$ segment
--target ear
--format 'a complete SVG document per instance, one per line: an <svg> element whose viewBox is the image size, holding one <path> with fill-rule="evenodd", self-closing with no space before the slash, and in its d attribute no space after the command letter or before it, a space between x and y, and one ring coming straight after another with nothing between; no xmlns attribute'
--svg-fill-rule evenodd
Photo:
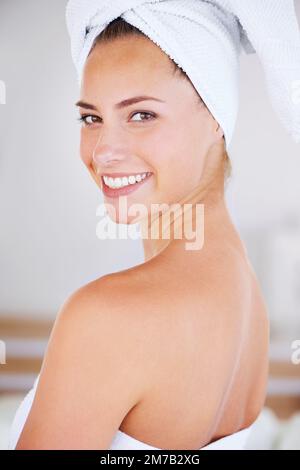
<svg viewBox="0 0 300 470"><path fill-rule="evenodd" d="M217 123L217 126L215 132L216 132L216 136L217 138L221 138L224 137L224 132L220 125L220 124Z"/></svg>

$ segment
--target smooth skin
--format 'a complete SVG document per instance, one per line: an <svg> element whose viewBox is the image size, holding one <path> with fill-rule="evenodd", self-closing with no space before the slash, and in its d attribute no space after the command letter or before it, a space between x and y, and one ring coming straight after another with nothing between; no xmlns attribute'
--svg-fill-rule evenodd
<svg viewBox="0 0 300 470"><path fill-rule="evenodd" d="M150 207L152 203L187 201L205 204L204 243L200 250L186 250L184 239L171 238L166 246L159 240L144 240L145 262L137 266L101 277L77 289L62 305L56 319L45 355L34 402L16 448L21 449L109 449L111 441L118 429L147 444L163 449L198 449L215 440L249 426L258 416L265 402L268 368L269 324L265 303L245 248L231 220L224 199L222 156L224 143L222 131L206 107L200 104L195 90L188 81L173 75L168 57L150 40L138 37L128 38L96 46L86 61L81 89L80 100L92 104L96 109L80 108L80 114L94 116L81 130L81 157L96 184L101 188L101 173L117 172L132 173L151 171L153 175L147 184L128 196L128 205L137 202ZM117 102L138 95L152 95L166 102L144 101L119 110L114 107ZM117 201L106 199L116 210L116 222L133 223L129 216L118 212ZM137 119L144 112L155 113L155 120Z"/></svg>

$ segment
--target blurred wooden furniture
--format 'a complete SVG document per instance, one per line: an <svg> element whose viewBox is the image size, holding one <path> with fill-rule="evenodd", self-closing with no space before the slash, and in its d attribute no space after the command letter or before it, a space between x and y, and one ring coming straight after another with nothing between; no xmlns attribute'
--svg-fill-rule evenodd
<svg viewBox="0 0 300 470"><path fill-rule="evenodd" d="M270 390L267 396L265 404L267 406L274 410L277 416L282 419L286 419L296 412L300 412L300 364L294 364L290 361L286 360L270 360L269 377L269 382L273 381L273 390Z"/></svg>
<svg viewBox="0 0 300 470"><path fill-rule="evenodd" d="M41 367L43 358L54 321L44 320L12 318L0 316L0 338L6 346L6 363L0 365L0 392L27 392L33 384L34 379L39 372Z"/></svg>

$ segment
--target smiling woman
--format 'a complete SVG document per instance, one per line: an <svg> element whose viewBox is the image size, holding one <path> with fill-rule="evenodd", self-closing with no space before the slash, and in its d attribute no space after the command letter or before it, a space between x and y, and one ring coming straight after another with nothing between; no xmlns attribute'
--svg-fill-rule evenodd
<svg viewBox="0 0 300 470"><path fill-rule="evenodd" d="M215 205L223 199L226 176L230 172L223 131L204 103L186 74L158 47L145 35L121 18L113 20L95 39L85 63L81 86L81 99L75 104L80 108L81 134L81 158L97 185L102 190L109 215L115 222L124 224L145 223L145 232L150 233L154 222L148 223L150 213L152 221L161 220L160 209L155 211L155 205L160 206L161 202L169 203L190 204L194 207L199 202ZM144 241L146 258L163 250L169 241L161 240ZM134 206L142 203L147 216L134 214ZM120 209L120 198L128 195L128 209ZM175 231L174 223L170 222L169 229ZM141 175L140 182L134 178Z"/></svg>
<svg viewBox="0 0 300 470"><path fill-rule="evenodd" d="M98 45L104 44L119 39L136 37L147 38L147 36L139 29L126 21L120 16L109 23L108 25L95 39L88 55L90 55L94 48ZM166 57L170 64L170 70L172 74L186 80L195 91L195 95L199 101L199 106L207 107L185 71L173 60L169 57ZM162 102L164 101L157 98L144 96L139 96L123 100L115 105L117 109L150 99ZM232 170L232 165L227 151L224 147L222 154L224 161L222 163L225 181L231 176ZM79 101L76 105L86 109L94 110L98 109L95 106Z"/></svg>
<svg viewBox="0 0 300 470"><path fill-rule="evenodd" d="M273 30L272 8L266 10L266 1L252 9L253 2L150 1L136 0L102 2L70 0L67 9L67 24L71 39L72 56L80 77L80 98L78 102L81 126L80 156L91 177L102 192L111 218L115 223L145 222L151 235L143 240L145 262L134 267L106 275L83 286L70 296L61 307L52 332L39 377L30 395L21 405L12 429L11 449L244 449L251 426L262 410L266 395L268 367L269 322L264 299L244 245L232 221L226 204L224 190L230 167L227 149L232 136L238 104L238 57L241 43L248 52L252 48L246 32L253 34L255 21L263 21L258 31ZM203 242L200 248L186 249L186 241L190 239L185 230L186 215ZM163 235L152 230L157 221L163 220ZM274 0L276 16L283 3ZM119 204L124 196L127 204L124 211ZM260 46L261 38L254 35L254 42ZM131 209L142 208L137 217ZM198 219L199 206L204 217ZM173 219L162 217L173 213Z"/></svg>

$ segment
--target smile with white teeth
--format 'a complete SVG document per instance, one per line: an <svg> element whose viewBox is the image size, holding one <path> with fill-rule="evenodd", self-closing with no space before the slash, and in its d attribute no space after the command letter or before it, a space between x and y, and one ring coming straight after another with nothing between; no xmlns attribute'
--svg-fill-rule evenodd
<svg viewBox="0 0 300 470"><path fill-rule="evenodd" d="M103 179L106 185L111 188L115 189L124 187L135 184L140 182L147 177L151 173L147 172L145 173L139 174L121 177L114 178L105 176L103 176Z"/></svg>

